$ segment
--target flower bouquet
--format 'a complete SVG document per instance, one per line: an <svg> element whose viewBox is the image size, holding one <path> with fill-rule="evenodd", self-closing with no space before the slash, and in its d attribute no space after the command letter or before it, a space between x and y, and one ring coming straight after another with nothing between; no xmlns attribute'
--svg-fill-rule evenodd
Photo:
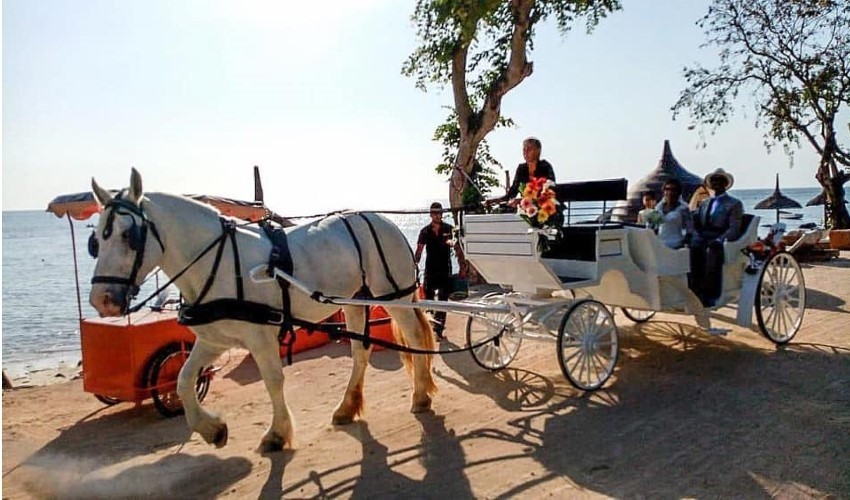
<svg viewBox="0 0 850 500"><path fill-rule="evenodd" d="M657 231L660 225L663 221L663 214L655 209L649 209L644 213L643 218L646 227Z"/></svg>
<svg viewBox="0 0 850 500"><path fill-rule="evenodd" d="M532 177L528 183L524 184L519 188L522 195L518 208L518 212L532 227L541 228L559 227L563 222L563 216L559 208L560 203L557 201L554 189L554 182L544 177Z"/></svg>

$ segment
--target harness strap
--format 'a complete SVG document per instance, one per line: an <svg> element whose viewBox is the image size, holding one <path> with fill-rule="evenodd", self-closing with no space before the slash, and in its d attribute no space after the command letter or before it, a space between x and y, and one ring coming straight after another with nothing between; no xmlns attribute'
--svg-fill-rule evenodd
<svg viewBox="0 0 850 500"><path fill-rule="evenodd" d="M357 213L366 223L375 242L378 253L387 278L393 287L393 288L397 293L399 291L399 287L391 274L383 249L375 229L370 220L362 213Z"/></svg>
<svg viewBox="0 0 850 500"><path fill-rule="evenodd" d="M227 227L222 222L223 233L221 237L218 241L219 245L217 249L213 265L204 286L197 299L195 300L194 305L198 305L205 297L214 282L223 254L224 247L226 246L226 241L228 236L232 236L233 232L228 231ZM239 262L234 259L234 265L238 270L239 266Z"/></svg>
<svg viewBox="0 0 850 500"><path fill-rule="evenodd" d="M416 291L418 287L415 282L414 284L404 289L398 291L375 297L369 297L377 301L388 301L404 297ZM321 291L315 291L309 296L313 300L325 304L334 304L336 300L346 300L342 297L323 294Z"/></svg>
<svg viewBox="0 0 850 500"><path fill-rule="evenodd" d="M284 315L282 311L273 308L265 304L247 301L243 299L221 298L201 304L186 305L179 310L179 323L189 326L203 325L221 320L235 320L264 325L282 325Z"/></svg>
<svg viewBox="0 0 850 500"><path fill-rule="evenodd" d="M282 227L273 225L268 221L262 221L260 226L271 241L272 247L269 259L268 270L269 275L273 274L275 268L278 268L292 276L294 268L286 233ZM287 348L287 364L292 365L292 352L296 337L291 310L291 300L288 282L278 276L276 280L281 290L281 312L283 316L278 335L278 342Z"/></svg>
<svg viewBox="0 0 850 500"><path fill-rule="evenodd" d="M352 228L350 224L344 215L339 215L349 233L355 246L358 256L359 263L361 272L361 283L362 281L361 291L364 289L368 289L366 283L366 274L363 261L363 256L361 248L357 237Z"/></svg>
<svg viewBox="0 0 850 500"><path fill-rule="evenodd" d="M235 276L235 280L238 300L244 300L243 280L241 272L241 268L237 242L236 239L236 224L231 220L220 218L221 225L224 232L230 235L232 250L234 256Z"/></svg>

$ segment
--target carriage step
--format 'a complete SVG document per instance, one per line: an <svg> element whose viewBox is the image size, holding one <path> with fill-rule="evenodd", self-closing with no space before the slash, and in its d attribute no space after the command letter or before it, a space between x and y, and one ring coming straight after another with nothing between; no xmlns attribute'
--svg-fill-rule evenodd
<svg viewBox="0 0 850 500"><path fill-rule="evenodd" d="M573 285L580 282L585 282L585 281L589 282L594 281L587 278L580 277L566 276L558 276L560 282L564 285Z"/></svg>

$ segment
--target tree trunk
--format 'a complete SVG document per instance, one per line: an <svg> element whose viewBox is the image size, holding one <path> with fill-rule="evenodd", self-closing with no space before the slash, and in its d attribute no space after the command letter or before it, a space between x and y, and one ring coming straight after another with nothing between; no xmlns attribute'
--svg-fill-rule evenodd
<svg viewBox="0 0 850 500"><path fill-rule="evenodd" d="M824 146L822 151L818 171L815 177L823 188L826 195L824 202L826 219L824 223L825 227L831 229L850 229L850 215L844 202L845 197L844 184L850 176L837 168L835 154L837 146L834 131L830 124L826 124L826 129Z"/></svg>
<svg viewBox="0 0 850 500"><path fill-rule="evenodd" d="M469 184L468 176L472 171L472 167L479 142L470 137L461 137L458 153L455 159L455 164L450 179L449 197L451 208L455 211L463 206L463 199L462 195L465 189Z"/></svg>
<svg viewBox="0 0 850 500"><path fill-rule="evenodd" d="M821 184L826 194L825 206L825 212L828 218L825 222L825 226L830 229L850 229L850 214L844 201L845 195L843 184L846 179L842 174L837 177L829 177L826 182Z"/></svg>

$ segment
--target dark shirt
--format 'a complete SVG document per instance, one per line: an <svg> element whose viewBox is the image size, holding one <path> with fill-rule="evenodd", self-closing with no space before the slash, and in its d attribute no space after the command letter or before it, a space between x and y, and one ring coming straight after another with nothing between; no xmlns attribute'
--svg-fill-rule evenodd
<svg viewBox="0 0 850 500"><path fill-rule="evenodd" d="M509 200L515 197L519 194L519 187L521 184L528 183L530 178L528 163L522 163L517 168L512 184L509 189L506 196L502 199ZM555 182L555 174L552 166L547 160L539 160L535 172L535 177L545 177Z"/></svg>
<svg viewBox="0 0 850 500"><path fill-rule="evenodd" d="M424 244L426 253L425 272L425 276L447 276L451 274L451 243L453 226L441 221L438 233L435 234L430 223L419 231L418 244Z"/></svg>

